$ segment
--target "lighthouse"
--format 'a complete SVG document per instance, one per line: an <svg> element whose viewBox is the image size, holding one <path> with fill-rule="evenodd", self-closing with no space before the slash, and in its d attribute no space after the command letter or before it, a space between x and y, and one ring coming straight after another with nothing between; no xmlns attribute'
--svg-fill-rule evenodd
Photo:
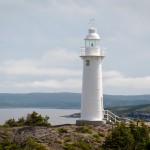
<svg viewBox="0 0 150 150"><path fill-rule="evenodd" d="M93 28L88 29L88 33L84 40L85 40L85 47L81 48L80 47L79 54L80 57L83 61L83 68L82 87L81 107L81 116L80 120L77 120L76 123L79 124L83 123L83 122L87 124L98 125L101 123L104 123L104 116L103 111L104 113L103 102L103 97L102 78L102 61L104 57L104 54L102 49L100 46L100 39L101 39L98 33L97 34L97 29Z"/></svg>

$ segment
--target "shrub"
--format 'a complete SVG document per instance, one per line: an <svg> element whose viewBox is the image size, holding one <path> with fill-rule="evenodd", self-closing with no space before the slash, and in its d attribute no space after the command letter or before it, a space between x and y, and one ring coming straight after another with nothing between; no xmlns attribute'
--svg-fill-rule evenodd
<svg viewBox="0 0 150 150"><path fill-rule="evenodd" d="M14 119L10 119L5 122L6 127L7 125L13 127L18 126L17 121L13 118Z"/></svg>
<svg viewBox="0 0 150 150"><path fill-rule="evenodd" d="M99 134L93 134L93 138L94 137L96 142L101 142L101 139Z"/></svg>
<svg viewBox="0 0 150 150"><path fill-rule="evenodd" d="M129 126L130 132L132 135L134 139L134 148L137 149L141 149L139 150L146 149L147 146L150 145L150 143L149 130L147 126L146 127L142 121L142 123L139 127L139 120L138 120L136 125L135 125L132 123L131 122Z"/></svg>
<svg viewBox="0 0 150 150"><path fill-rule="evenodd" d="M123 123L122 124L118 124L114 130L106 139L105 143L103 144L103 148L107 150L111 149L112 150L120 149L125 150L134 150L132 149L141 150L148 150L150 145L150 140L148 127L147 127L143 124L140 126L136 125L132 123L128 126Z"/></svg>
<svg viewBox="0 0 150 150"><path fill-rule="evenodd" d="M92 148L90 144L83 141L79 142L75 142L71 144L66 144L64 147L65 150L75 150L79 149L86 150L91 150Z"/></svg>
<svg viewBox="0 0 150 150"><path fill-rule="evenodd" d="M67 133L67 129L62 127L60 128L58 128L58 132L61 133Z"/></svg>
<svg viewBox="0 0 150 150"><path fill-rule="evenodd" d="M14 150L19 148L19 146L15 143L14 143L10 137L10 136L6 130L5 132L1 133L1 136L2 140L0 142L0 150Z"/></svg>
<svg viewBox="0 0 150 150"><path fill-rule="evenodd" d="M33 139L31 138L29 138L25 140L21 143L19 143L15 141L12 140L9 136L9 134L6 135L4 139L0 141L0 150L46 150L46 148L43 144L39 143Z"/></svg>
<svg viewBox="0 0 150 150"><path fill-rule="evenodd" d="M17 123L19 126L23 126L25 123L25 119L22 117L18 119Z"/></svg>
<svg viewBox="0 0 150 150"><path fill-rule="evenodd" d="M94 127L90 126L81 126L77 128L76 127L77 132L86 133L92 133L92 128Z"/></svg>
<svg viewBox="0 0 150 150"><path fill-rule="evenodd" d="M40 115L38 115L38 113L33 111L32 113L27 115L26 119L25 119L22 117L17 120L13 119L10 119L5 122L4 126L16 127L19 126L27 126L25 125L30 126L50 126L50 123L48 123L49 117L47 116L43 117Z"/></svg>
<svg viewBox="0 0 150 150"><path fill-rule="evenodd" d="M31 138L30 138L26 140L24 150L47 150L45 146L42 144L35 141Z"/></svg>
<svg viewBox="0 0 150 150"><path fill-rule="evenodd" d="M27 115L25 122L25 125L36 126L49 126L50 124L48 122L49 117L48 116L44 117L43 118L40 114L39 116L38 113L33 111L33 113Z"/></svg>
<svg viewBox="0 0 150 150"><path fill-rule="evenodd" d="M102 137L105 137L104 133L100 132L97 134Z"/></svg>

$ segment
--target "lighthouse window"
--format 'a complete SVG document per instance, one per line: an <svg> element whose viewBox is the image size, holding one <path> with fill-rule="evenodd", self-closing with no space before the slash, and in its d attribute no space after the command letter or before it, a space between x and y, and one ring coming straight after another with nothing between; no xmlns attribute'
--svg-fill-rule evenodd
<svg viewBox="0 0 150 150"><path fill-rule="evenodd" d="M86 66L89 66L90 64L90 60L86 60Z"/></svg>

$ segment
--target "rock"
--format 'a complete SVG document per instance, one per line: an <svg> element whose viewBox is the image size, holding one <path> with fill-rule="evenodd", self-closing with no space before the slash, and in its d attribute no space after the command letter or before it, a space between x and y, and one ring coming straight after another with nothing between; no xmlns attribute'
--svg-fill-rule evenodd
<svg viewBox="0 0 150 150"><path fill-rule="evenodd" d="M67 124L69 125L63 125L47 127L40 126L28 127L7 128L5 129L8 134L9 134L9 138L13 140L16 143L23 143L26 139L31 138L35 139L40 143L44 144L47 148L47 149L50 148L56 150L62 150L64 146L68 146L66 145L72 143L79 141L83 141L90 144L95 144L100 146L103 143L101 143L94 141L96 143L93 143L89 142L93 140L90 140L94 138L91 136L100 132L105 135L112 126L110 125L106 125L94 127L91 128L91 133L78 133L76 129L80 127L76 125L71 125ZM0 140L1 142L3 139L1 136L2 135L1 133L4 133L4 129L1 128L0 131ZM60 133L59 134L59 130L60 128L64 128L66 132ZM105 137L101 137L101 141L104 141Z"/></svg>

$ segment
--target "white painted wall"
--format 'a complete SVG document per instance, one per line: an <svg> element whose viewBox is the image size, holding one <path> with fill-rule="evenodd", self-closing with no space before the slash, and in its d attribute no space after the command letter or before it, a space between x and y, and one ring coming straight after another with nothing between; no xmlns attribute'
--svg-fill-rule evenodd
<svg viewBox="0 0 150 150"><path fill-rule="evenodd" d="M84 120L96 121L97 120L103 120L103 99L102 82L102 59L101 57L93 56L85 56L87 57L82 57L83 61L83 75L82 92L81 110L81 119ZM88 66L86 66L86 60L88 60L90 61L90 65Z"/></svg>

